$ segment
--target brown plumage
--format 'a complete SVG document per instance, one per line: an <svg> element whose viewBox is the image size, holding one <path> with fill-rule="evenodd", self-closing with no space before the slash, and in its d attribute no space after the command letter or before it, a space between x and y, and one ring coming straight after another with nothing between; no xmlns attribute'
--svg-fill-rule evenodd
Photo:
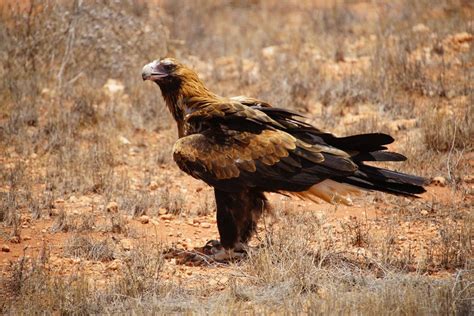
<svg viewBox="0 0 474 316"><path fill-rule="evenodd" d="M241 250L250 238L256 227L256 222L264 210L270 208L263 192L275 192L294 195L311 200L319 198L331 203L337 202L351 204L350 195L356 194L362 189L380 191L398 195L412 196L424 192L425 179L419 177L365 165L363 161L401 161L406 159L403 155L387 151L385 145L394 141L391 136L379 133L357 135L339 138L324 132L300 120L298 114L287 110L271 107L268 103L243 96L229 98L218 96L207 89L195 72L170 57L147 64L142 71L143 80L152 80L159 85L164 99L177 124L179 137L173 149L174 160L183 171L198 179L202 180L215 189L218 228L224 250L216 253L215 258L219 260L235 254L234 250Z"/></svg>

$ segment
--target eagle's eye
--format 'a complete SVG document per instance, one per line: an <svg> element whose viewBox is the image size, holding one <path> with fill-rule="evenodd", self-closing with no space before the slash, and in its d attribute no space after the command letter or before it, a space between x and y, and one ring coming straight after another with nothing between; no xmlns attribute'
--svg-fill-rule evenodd
<svg viewBox="0 0 474 316"><path fill-rule="evenodd" d="M161 64L164 70L169 71L173 70L175 66L172 61L168 60L164 60L159 64Z"/></svg>

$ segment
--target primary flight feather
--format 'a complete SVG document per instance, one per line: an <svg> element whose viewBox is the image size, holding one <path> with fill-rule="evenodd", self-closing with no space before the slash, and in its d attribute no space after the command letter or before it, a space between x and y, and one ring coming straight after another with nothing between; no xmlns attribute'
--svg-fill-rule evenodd
<svg viewBox="0 0 474 316"><path fill-rule="evenodd" d="M264 210L270 208L263 192L274 192L293 195L312 200L319 198L331 203L351 204L350 195L358 193L360 189L373 190L404 196L414 196L424 192L425 179L420 177L366 165L365 161L402 161L406 159L403 155L388 151L385 146L395 140L389 135L378 133L339 137L324 132L302 121L298 114L288 110L272 107L266 102L242 96L230 98L219 96L207 89L194 71L171 57L151 62L143 67L142 79L153 81L159 85L166 104L177 124L179 137L173 148L173 156L180 169L214 187L217 211L217 222L221 244L215 243L212 251L214 259L221 260L239 256L255 230L259 218Z"/></svg>

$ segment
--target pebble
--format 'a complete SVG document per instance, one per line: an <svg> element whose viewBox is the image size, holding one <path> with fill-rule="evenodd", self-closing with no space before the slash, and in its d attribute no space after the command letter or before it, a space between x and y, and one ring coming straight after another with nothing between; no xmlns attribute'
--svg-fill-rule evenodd
<svg viewBox="0 0 474 316"><path fill-rule="evenodd" d="M121 144L126 145L130 145L131 143L127 138L123 136L119 136L118 139Z"/></svg>
<svg viewBox="0 0 474 316"><path fill-rule="evenodd" d="M427 210L423 210L419 213L424 216L428 215L428 211Z"/></svg>
<svg viewBox="0 0 474 316"><path fill-rule="evenodd" d="M446 186L447 181L446 178L445 178L441 176L437 176L432 179L431 183L437 186L441 186L442 187Z"/></svg>
<svg viewBox="0 0 474 316"><path fill-rule="evenodd" d="M229 278L227 277L222 277L219 281L219 283L224 284L226 284L229 280Z"/></svg>
<svg viewBox="0 0 474 316"><path fill-rule="evenodd" d="M7 245L2 245L1 250L3 252L10 252L10 247Z"/></svg>
<svg viewBox="0 0 474 316"><path fill-rule="evenodd" d="M129 239L122 239L120 242L121 246L123 250L128 251L132 249L133 249L133 245L131 240Z"/></svg>
<svg viewBox="0 0 474 316"><path fill-rule="evenodd" d="M11 237L10 237L9 241L12 243L20 243L20 237L18 236L13 236Z"/></svg>
<svg viewBox="0 0 474 316"><path fill-rule="evenodd" d="M422 33L429 32L430 29L425 25L421 23L419 24L418 24L412 27L412 31L416 33Z"/></svg>
<svg viewBox="0 0 474 316"><path fill-rule="evenodd" d="M119 260L115 260L113 261L109 264L107 268L108 270L112 270L114 271L120 268L120 262Z"/></svg>
<svg viewBox="0 0 474 316"><path fill-rule="evenodd" d="M211 226L211 224L209 223L204 222L200 224L200 227L205 228L210 228Z"/></svg>
<svg viewBox="0 0 474 316"><path fill-rule="evenodd" d="M149 189L153 191L158 189L159 187L160 186L156 183L158 182L152 181L151 181L149 185Z"/></svg>
<svg viewBox="0 0 474 316"><path fill-rule="evenodd" d="M106 207L106 210L107 212L116 213L118 212L118 204L115 202L109 202Z"/></svg>
<svg viewBox="0 0 474 316"><path fill-rule="evenodd" d="M143 215L139 217L139 219L140 223L144 224L148 224L150 220L149 216L145 215Z"/></svg>

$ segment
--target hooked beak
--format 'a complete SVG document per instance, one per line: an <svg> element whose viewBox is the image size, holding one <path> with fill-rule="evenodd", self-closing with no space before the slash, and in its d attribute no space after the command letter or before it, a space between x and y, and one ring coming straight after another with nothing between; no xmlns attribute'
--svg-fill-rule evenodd
<svg viewBox="0 0 474 316"><path fill-rule="evenodd" d="M155 81L155 80L163 78L167 76L168 76L168 74L164 72L160 71L160 66L159 68L160 62L156 60L144 66L142 70L142 78L144 81L147 80Z"/></svg>

